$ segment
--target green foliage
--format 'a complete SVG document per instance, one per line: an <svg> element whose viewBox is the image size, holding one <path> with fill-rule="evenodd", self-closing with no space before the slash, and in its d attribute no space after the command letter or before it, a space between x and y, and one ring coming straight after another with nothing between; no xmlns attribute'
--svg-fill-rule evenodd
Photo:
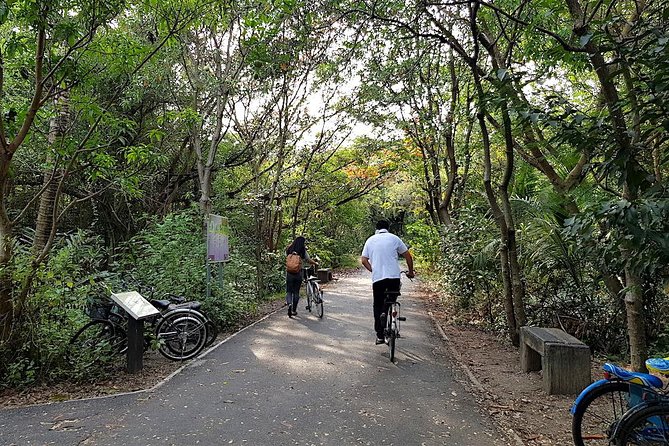
<svg viewBox="0 0 669 446"><path fill-rule="evenodd" d="M127 243L117 268L120 275L135 278L154 299L169 294L183 295L187 300L197 300L203 302L203 311L221 327L232 326L246 315L255 311L258 301L258 291L256 285L256 266L249 263L249 258L233 254L230 262L223 265L211 264L211 295L207 299L206 248L203 218L196 208L171 215L155 222ZM264 276L264 288L270 292L283 288L285 282L282 266L283 256L267 253L263 259L268 268ZM238 231L235 221L231 220L232 235L230 239L232 250L241 250L236 235Z"/></svg>
<svg viewBox="0 0 669 446"><path fill-rule="evenodd" d="M424 221L418 220L406 225L405 229L406 233L406 241L410 248L411 252L416 259L428 265L437 265L441 263L442 253L442 238L438 228L428 224Z"/></svg>
<svg viewBox="0 0 669 446"><path fill-rule="evenodd" d="M473 212L464 212L452 227L444 229L442 242L443 256L439 266L443 283L447 293L455 298L462 309L480 309L487 312L489 317L493 316L491 307L483 308L501 295L498 268L498 243L495 236L493 223L488 219Z"/></svg>
<svg viewBox="0 0 669 446"><path fill-rule="evenodd" d="M580 215L571 218L565 221L567 235L582 249L594 255L603 256L608 264L630 267L639 274L654 276L662 276L669 275L665 267L669 262L669 197L660 191L632 203L625 200L617 200L594 203ZM626 258L620 258L620 251L628 254Z"/></svg>
<svg viewBox="0 0 669 446"><path fill-rule="evenodd" d="M206 290L206 275L203 262L206 257L206 248L203 218L194 210L172 214L161 220L156 220L145 230L129 241L126 245L125 254L120 261L119 272L129 272L143 283L155 289L155 297L170 293L182 294L191 300L200 300Z"/></svg>
<svg viewBox="0 0 669 446"><path fill-rule="evenodd" d="M88 321L85 311L94 299L104 298L98 293L103 292L90 277L104 264L106 251L100 238L88 233L82 231L59 238L49 262L37 271L33 292L26 301L22 315L14 329L15 335L11 344L5 343L0 346L0 382L10 387L21 387L43 382L51 382L66 379L78 379L76 368L71 364L67 364L65 358L70 337ZM29 271L27 267L31 258L29 248L19 250L15 280L20 281L25 280L24 275ZM99 371L91 369L81 373L94 374Z"/></svg>

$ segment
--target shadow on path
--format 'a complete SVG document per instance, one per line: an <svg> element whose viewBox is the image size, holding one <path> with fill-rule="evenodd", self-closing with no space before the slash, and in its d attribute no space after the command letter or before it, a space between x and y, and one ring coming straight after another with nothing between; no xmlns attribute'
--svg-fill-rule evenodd
<svg viewBox="0 0 669 446"><path fill-rule="evenodd" d="M407 320L402 326L402 336L398 341L395 363L389 362L386 345L375 346L372 325L371 285L368 273L360 273L329 285L325 293L325 314L322 320L304 309L305 301L301 301L297 316L291 319L282 310L228 340L188 366L155 391L107 398L4 410L0 412L0 430L3 445L196 445L459 445L466 446L507 444L479 410L467 388L454 379L451 361L424 308L410 296L415 292L411 283L403 278L402 308Z"/></svg>

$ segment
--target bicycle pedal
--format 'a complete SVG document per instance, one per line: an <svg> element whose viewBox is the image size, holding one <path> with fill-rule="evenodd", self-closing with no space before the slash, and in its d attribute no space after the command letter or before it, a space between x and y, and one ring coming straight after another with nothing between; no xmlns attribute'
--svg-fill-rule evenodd
<svg viewBox="0 0 669 446"><path fill-rule="evenodd" d="M406 321L406 317L398 317L398 320L401 321Z"/></svg>

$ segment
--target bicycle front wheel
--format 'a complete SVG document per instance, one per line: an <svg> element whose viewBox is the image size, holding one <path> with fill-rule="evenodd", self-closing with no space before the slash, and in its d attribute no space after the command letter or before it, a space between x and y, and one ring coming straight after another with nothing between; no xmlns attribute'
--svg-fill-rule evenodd
<svg viewBox="0 0 669 446"><path fill-rule="evenodd" d="M627 382L613 381L597 388L583 398L574 412L572 423L572 434L575 446L609 445L609 440L617 422L630 407L630 386Z"/></svg>
<svg viewBox="0 0 669 446"><path fill-rule="evenodd" d="M314 302L314 283L310 281L308 281L306 285L306 289L307 305L306 309L310 312L312 311L312 306Z"/></svg>
<svg viewBox="0 0 669 446"><path fill-rule="evenodd" d="M315 301L314 306L315 304L316 313L319 318L323 318L324 312L323 293L322 290L318 289L316 294L315 297Z"/></svg>
<svg viewBox="0 0 669 446"><path fill-rule="evenodd" d="M190 359L198 355L204 348L207 341L207 332L206 319L190 311L176 311L168 314L161 320L156 329L156 336L159 342L159 352L168 359L177 361Z"/></svg>
<svg viewBox="0 0 669 446"><path fill-rule="evenodd" d="M79 367L89 367L97 364L100 365L110 361L112 357L121 353L127 349L127 339L125 331L120 327L115 325L109 321L100 319L91 321L82 327L70 340L67 353L67 359L70 364Z"/></svg>
<svg viewBox="0 0 669 446"><path fill-rule="evenodd" d="M642 446L648 445L657 446L665 446L669 445L669 403L658 403L652 404L640 410L628 419L621 422L615 444L619 446L635 445Z"/></svg>

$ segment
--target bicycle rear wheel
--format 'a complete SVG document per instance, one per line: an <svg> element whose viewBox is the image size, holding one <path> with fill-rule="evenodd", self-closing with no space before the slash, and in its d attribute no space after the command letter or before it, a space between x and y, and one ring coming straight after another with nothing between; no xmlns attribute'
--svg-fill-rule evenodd
<svg viewBox="0 0 669 446"><path fill-rule="evenodd" d="M159 348L159 352L168 359L177 361L190 359L196 356L204 349L207 338L207 332L206 319L191 311L175 311L166 315L156 328L156 336L160 344Z"/></svg>
<svg viewBox="0 0 669 446"><path fill-rule="evenodd" d="M70 364L77 367L89 367L110 362L113 357L121 353L127 349L127 338L124 330L107 320L100 320L91 321L82 327L70 340L67 352L67 359Z"/></svg>
<svg viewBox="0 0 669 446"><path fill-rule="evenodd" d="M206 325L207 336L206 338L205 347L207 347L211 345L216 339L218 335L218 329L216 325L213 321L209 320L207 320Z"/></svg>
<svg viewBox="0 0 669 446"><path fill-rule="evenodd" d="M630 386L627 382L613 381L597 388L585 396L574 411L572 423L572 434L575 446L582 446L609 445L609 440L616 423L628 409L630 404Z"/></svg>
<svg viewBox="0 0 669 446"><path fill-rule="evenodd" d="M322 318L324 314L323 292L319 287L315 296L314 303L316 311L316 315L320 318Z"/></svg>
<svg viewBox="0 0 669 446"><path fill-rule="evenodd" d="M647 445L658 446L664 446L669 445L669 407L669 403L657 403L640 410L626 420L621 420L621 424L615 441L616 446L625 446L632 445L643 446Z"/></svg>
<svg viewBox="0 0 669 446"><path fill-rule="evenodd" d="M396 331L392 327L389 331L387 341L389 352L389 357L391 362L394 362L395 356L396 333Z"/></svg>

